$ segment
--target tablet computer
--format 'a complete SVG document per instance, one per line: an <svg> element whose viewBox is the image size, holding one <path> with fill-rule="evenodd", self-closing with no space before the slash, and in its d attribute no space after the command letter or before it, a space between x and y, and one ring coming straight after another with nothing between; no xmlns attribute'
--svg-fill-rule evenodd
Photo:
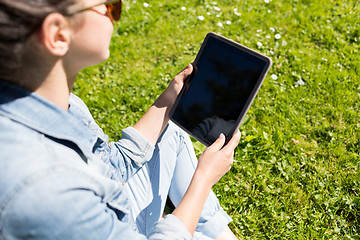
<svg viewBox="0 0 360 240"><path fill-rule="evenodd" d="M226 143L228 142L239 127L245 115L257 93L270 67L272 62L270 58L233 41L214 33L208 33L205 38L196 58L193 63L194 69L192 74L186 79L183 87L170 113L170 119L176 124L200 142L207 146L211 145L219 136L222 132L226 137Z"/></svg>

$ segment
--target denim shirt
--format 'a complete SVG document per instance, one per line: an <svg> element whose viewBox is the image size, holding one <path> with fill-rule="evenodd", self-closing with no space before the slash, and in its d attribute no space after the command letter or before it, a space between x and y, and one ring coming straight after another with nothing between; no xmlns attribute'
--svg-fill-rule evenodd
<svg viewBox="0 0 360 240"><path fill-rule="evenodd" d="M179 219L173 215L169 215L157 224L148 238L138 233L134 224L129 217L131 211L123 185L145 163L151 158L154 148L138 131L131 127L122 130L122 138L117 142L108 143L108 138L95 122L84 103L71 93L68 111L64 110L41 96L0 80L0 185L0 239L146 239L191 239L191 235Z"/></svg>

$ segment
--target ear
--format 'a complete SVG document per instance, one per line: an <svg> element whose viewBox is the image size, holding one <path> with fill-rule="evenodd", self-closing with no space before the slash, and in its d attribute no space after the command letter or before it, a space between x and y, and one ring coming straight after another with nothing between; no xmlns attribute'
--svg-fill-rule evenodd
<svg viewBox="0 0 360 240"><path fill-rule="evenodd" d="M49 52L55 56L60 56L58 57L64 56L67 52L69 48L71 38L72 30L68 19L67 19L62 15L58 13L50 13L45 19L41 27L41 40L43 44Z"/></svg>

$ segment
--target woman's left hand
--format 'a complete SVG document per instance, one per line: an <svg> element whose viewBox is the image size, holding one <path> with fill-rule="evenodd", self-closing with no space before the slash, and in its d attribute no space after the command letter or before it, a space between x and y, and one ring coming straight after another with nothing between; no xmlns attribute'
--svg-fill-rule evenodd
<svg viewBox="0 0 360 240"><path fill-rule="evenodd" d="M192 63L190 64L176 76L174 78L170 83L166 90L162 93L154 103L144 115L134 126L139 132L153 144L157 142L158 138L165 127L169 120L169 114L172 107L184 84L185 79L192 73L193 69Z"/></svg>
<svg viewBox="0 0 360 240"><path fill-rule="evenodd" d="M166 90L164 92L159 98L158 100L164 101L169 104L170 102L171 106L168 107L170 107L173 105L182 88L184 84L185 79L192 73L193 69L193 65L191 64L190 64L185 68L176 76L173 79L170 83Z"/></svg>

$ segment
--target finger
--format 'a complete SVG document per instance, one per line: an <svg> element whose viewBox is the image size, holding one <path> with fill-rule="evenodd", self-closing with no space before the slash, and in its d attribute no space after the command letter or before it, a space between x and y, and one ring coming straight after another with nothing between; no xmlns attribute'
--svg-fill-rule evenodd
<svg viewBox="0 0 360 240"><path fill-rule="evenodd" d="M177 79L181 79L182 80L189 76L192 72L193 71L193 67L192 64L190 64L180 72L176 77Z"/></svg>
<svg viewBox="0 0 360 240"><path fill-rule="evenodd" d="M241 134L239 130L237 130L237 131L233 136L226 146L223 148L231 149L235 149L238 144L240 140Z"/></svg>
<svg viewBox="0 0 360 240"><path fill-rule="evenodd" d="M208 148L210 148L216 151L220 150L223 146L225 143L225 139L226 141L225 135L222 133L221 133L217 140Z"/></svg>

